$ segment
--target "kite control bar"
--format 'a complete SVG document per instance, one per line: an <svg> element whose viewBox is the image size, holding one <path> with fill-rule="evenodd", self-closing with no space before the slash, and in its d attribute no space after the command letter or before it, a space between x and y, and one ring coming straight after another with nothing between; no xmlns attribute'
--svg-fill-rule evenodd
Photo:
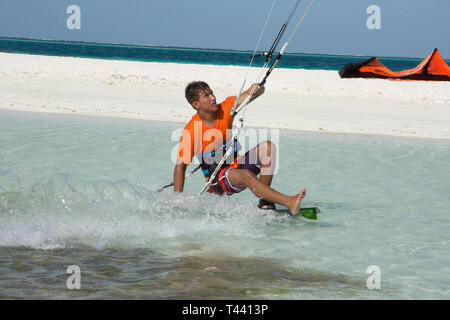
<svg viewBox="0 0 450 320"><path fill-rule="evenodd" d="M290 35L288 39L284 44L278 55L272 63L263 79L259 84L260 88L264 85L268 77L273 70L277 65L289 43L292 38L302 22L305 16L311 7L315 0L311 0L308 6L299 20L296 26ZM276 48L293 15L301 1L302 0L298 0L295 6L291 12L289 17L285 23L282 26L276 38L269 51L270 52L264 52L252 57L266 56L266 64L268 64L271 59Z"/></svg>

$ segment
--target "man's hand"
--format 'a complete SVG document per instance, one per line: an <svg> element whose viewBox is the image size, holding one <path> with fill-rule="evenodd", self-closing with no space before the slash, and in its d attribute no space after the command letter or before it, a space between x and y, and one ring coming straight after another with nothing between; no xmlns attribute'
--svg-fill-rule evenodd
<svg viewBox="0 0 450 320"><path fill-rule="evenodd" d="M265 90L265 87L259 87L259 85L255 83L250 88L243 92L239 98L237 105L237 108L245 101L250 94L252 91L253 93L249 102L251 102L263 94Z"/></svg>
<svg viewBox="0 0 450 320"><path fill-rule="evenodd" d="M216 194L220 196L224 195L223 194L223 193L218 192L214 186L210 186L207 190L207 192ZM205 178L206 182L209 182L210 178L211 177L207 177Z"/></svg>

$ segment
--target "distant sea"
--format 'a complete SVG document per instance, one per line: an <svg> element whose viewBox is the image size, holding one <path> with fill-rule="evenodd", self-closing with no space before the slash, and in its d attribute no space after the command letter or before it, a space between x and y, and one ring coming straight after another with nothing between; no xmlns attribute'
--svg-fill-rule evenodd
<svg viewBox="0 0 450 320"><path fill-rule="evenodd" d="M247 51L182 48L144 46L113 44L40 40L0 38L0 52L17 53L92 58L126 60L181 63L248 66L253 52ZM278 67L282 68L305 69L338 70L348 63L363 61L371 57L363 56L342 56L294 53L286 53L280 61ZM412 68L419 64L424 59L398 58L379 58L385 65L394 71ZM264 57L255 58L254 66L263 65Z"/></svg>

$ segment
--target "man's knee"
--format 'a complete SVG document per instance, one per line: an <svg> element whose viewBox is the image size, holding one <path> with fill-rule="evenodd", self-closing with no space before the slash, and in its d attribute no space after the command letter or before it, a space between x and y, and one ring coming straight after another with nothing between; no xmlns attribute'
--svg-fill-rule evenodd
<svg viewBox="0 0 450 320"><path fill-rule="evenodd" d="M258 146L258 157L261 164L264 165L270 164L275 157L276 151L276 146L269 140L268 140L261 142Z"/></svg>
<svg viewBox="0 0 450 320"><path fill-rule="evenodd" d="M262 142L259 145L260 148L263 149L267 150L276 151L276 147L274 143L273 144L270 140L266 140Z"/></svg>

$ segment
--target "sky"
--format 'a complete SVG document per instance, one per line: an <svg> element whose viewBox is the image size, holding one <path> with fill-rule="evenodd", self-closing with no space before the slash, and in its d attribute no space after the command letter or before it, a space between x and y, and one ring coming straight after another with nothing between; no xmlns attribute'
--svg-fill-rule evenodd
<svg viewBox="0 0 450 320"><path fill-rule="evenodd" d="M37 1L23 0L0 0L0 37L15 37L26 38L162 46L246 50L254 50L266 18L274 0L41 0ZM290 43L287 52L327 54L425 58L436 47L444 58L450 59L450 0L316 0ZM268 49L297 0L277 0L262 40L260 50ZM303 0L285 35L285 39L294 27L310 0ZM67 12L67 7L77 5L81 14L73 21L73 11ZM71 21L72 27L68 29L67 20ZM372 6L376 6L376 11L369 10ZM72 28L78 21L79 28Z"/></svg>

